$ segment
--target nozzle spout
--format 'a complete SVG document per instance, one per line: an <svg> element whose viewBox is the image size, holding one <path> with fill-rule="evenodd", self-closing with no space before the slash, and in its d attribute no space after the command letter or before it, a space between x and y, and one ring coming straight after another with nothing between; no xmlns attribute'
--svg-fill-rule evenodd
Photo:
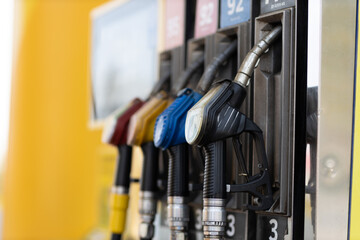
<svg viewBox="0 0 360 240"><path fill-rule="evenodd" d="M277 38L281 33L282 29L283 28L279 25L274 28L254 46L246 56L240 67L236 76L235 77L234 82L244 87L246 87L249 83L252 74L261 56L268 50L271 45Z"/></svg>

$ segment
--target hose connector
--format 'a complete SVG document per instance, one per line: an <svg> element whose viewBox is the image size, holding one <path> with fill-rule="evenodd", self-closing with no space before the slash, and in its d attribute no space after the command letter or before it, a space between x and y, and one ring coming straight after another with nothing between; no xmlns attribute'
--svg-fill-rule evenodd
<svg viewBox="0 0 360 240"><path fill-rule="evenodd" d="M252 48L246 56L240 67L236 76L235 77L234 82L244 87L247 87L254 70L258 64L258 62L261 56L268 50L270 46L276 39L281 33L282 29L280 25L275 27Z"/></svg>
<svg viewBox="0 0 360 240"><path fill-rule="evenodd" d="M153 224L155 217L157 206L157 201L154 192L146 191L141 191L140 193L139 210L141 221L139 228L139 235L141 239L152 239L154 235L154 226Z"/></svg>
<svg viewBox="0 0 360 240"><path fill-rule="evenodd" d="M217 198L203 198L203 224L204 240L222 240L224 239L226 223L225 199Z"/></svg>
<svg viewBox="0 0 360 240"><path fill-rule="evenodd" d="M170 239L173 240L184 240L188 239L188 235L189 213L189 208L187 204L187 200L185 197L173 196L169 196L168 199L168 205L167 209L168 217L168 221L171 233L170 235Z"/></svg>

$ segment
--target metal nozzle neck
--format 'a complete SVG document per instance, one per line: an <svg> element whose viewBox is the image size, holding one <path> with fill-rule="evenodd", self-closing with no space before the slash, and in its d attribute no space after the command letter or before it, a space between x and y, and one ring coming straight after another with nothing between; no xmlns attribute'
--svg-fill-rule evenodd
<svg viewBox="0 0 360 240"><path fill-rule="evenodd" d="M254 70L257 66L261 56L268 50L270 46L277 38L280 34L282 30L282 26L276 26L255 45L246 56L240 67L236 76L235 77L234 82L244 87L246 87L249 83L252 74Z"/></svg>

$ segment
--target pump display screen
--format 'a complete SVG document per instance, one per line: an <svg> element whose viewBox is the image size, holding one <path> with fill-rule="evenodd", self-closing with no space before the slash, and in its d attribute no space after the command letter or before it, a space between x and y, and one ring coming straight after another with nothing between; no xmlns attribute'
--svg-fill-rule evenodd
<svg viewBox="0 0 360 240"><path fill-rule="evenodd" d="M91 61L90 74L92 89L92 121L100 121L118 109L124 106L129 102L136 97L146 98L150 92L153 85L157 78L157 19L156 17L158 8L156 0L133 0L128 2L122 1L114 1L97 8L92 12L91 47Z"/></svg>

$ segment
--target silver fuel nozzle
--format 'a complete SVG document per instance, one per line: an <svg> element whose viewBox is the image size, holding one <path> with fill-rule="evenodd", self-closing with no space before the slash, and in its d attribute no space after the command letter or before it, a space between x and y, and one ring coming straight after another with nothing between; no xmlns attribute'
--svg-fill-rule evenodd
<svg viewBox="0 0 360 240"><path fill-rule="evenodd" d="M168 219L169 225L171 232L170 239L173 240L184 240L188 239L188 235L189 213L189 208L185 197L175 196L169 196L168 199L168 212L167 210L168 215Z"/></svg>
<svg viewBox="0 0 360 240"><path fill-rule="evenodd" d="M282 30L282 26L277 26L274 28L253 47L246 56L239 69L236 76L235 77L234 82L246 88L249 83L252 74L257 65L260 58L269 48L270 46L276 39L280 34Z"/></svg>
<svg viewBox="0 0 360 240"><path fill-rule="evenodd" d="M141 222L139 228L139 233L140 239L149 239L153 238L154 234L154 226L153 224L155 217L157 206L157 201L155 197L155 193L148 191L141 191L140 194L139 207L139 211L141 219Z"/></svg>

